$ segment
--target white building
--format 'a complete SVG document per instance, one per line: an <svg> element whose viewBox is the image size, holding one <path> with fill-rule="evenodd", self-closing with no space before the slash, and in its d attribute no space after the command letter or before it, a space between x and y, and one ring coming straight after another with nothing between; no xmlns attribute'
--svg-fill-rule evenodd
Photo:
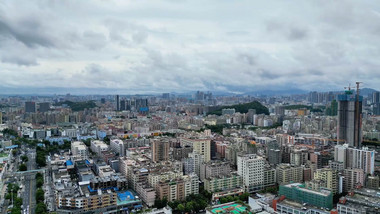
<svg viewBox="0 0 380 214"><path fill-rule="evenodd" d="M71 151L73 156L76 157L81 157L83 159L87 159L88 151L87 152L87 147L83 142L79 141L75 141L71 143Z"/></svg>
<svg viewBox="0 0 380 214"><path fill-rule="evenodd" d="M349 147L347 143L343 145L339 145L335 146L334 153L334 159L335 161L342 162L344 167L347 168L354 168L363 169L366 174L372 174L374 173L375 165L375 152L374 150L370 150L366 147L364 147L360 149Z"/></svg>
<svg viewBox="0 0 380 214"><path fill-rule="evenodd" d="M101 152L106 151L108 151L109 148L107 144L106 145L103 141L95 140L91 142L91 150L99 155L101 155Z"/></svg>
<svg viewBox="0 0 380 214"><path fill-rule="evenodd" d="M246 191L251 192L262 189L262 188L264 181L264 164L265 162L263 157L255 155L256 154L250 154L248 155L238 156L237 158L238 174L243 177L243 184L246 190Z"/></svg>
<svg viewBox="0 0 380 214"><path fill-rule="evenodd" d="M119 139L113 139L112 141L111 139L110 145L110 149L114 152L118 154L122 157L122 156L126 156L125 155L126 150L125 145L123 141Z"/></svg>

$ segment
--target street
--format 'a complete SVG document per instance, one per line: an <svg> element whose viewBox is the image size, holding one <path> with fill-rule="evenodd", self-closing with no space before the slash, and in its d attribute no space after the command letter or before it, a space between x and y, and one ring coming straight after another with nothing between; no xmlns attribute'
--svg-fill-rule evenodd
<svg viewBox="0 0 380 214"><path fill-rule="evenodd" d="M24 191L22 196L23 200L23 203L24 213L34 214L35 204L36 184L35 175L34 173L31 175L28 174L24 176ZM35 149L34 149L27 150L28 161L27 164L27 170L34 170L36 167L36 163L35 159L36 157L36 153Z"/></svg>

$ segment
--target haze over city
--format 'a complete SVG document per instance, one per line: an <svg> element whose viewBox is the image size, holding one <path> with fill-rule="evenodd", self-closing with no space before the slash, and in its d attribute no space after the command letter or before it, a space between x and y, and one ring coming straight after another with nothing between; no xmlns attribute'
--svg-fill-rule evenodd
<svg viewBox="0 0 380 214"><path fill-rule="evenodd" d="M146 93L210 91L241 93L268 90L280 91L285 90L321 91L342 90L342 84L347 85L356 81L364 82L363 87L379 89L380 68L379 53L380 5L375 1L237 1L163 1L36 1L0 1L0 53L1 93L40 93L109 94L113 92L125 94Z"/></svg>

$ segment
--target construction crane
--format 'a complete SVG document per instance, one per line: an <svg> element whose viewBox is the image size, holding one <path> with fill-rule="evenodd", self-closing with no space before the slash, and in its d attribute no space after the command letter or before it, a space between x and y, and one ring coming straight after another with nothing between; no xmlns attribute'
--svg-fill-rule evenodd
<svg viewBox="0 0 380 214"><path fill-rule="evenodd" d="M348 87L344 87L344 89L348 89L348 91L351 91L351 84L349 83Z"/></svg>
<svg viewBox="0 0 380 214"><path fill-rule="evenodd" d="M360 88L359 90L360 84L363 82L356 82L356 91L355 108L355 119L356 117L355 124L355 130L360 130L361 128L360 123L361 125L361 117L359 109L360 105L359 101L360 97ZM354 138L355 136L355 141L356 147L359 147L359 133L355 132Z"/></svg>

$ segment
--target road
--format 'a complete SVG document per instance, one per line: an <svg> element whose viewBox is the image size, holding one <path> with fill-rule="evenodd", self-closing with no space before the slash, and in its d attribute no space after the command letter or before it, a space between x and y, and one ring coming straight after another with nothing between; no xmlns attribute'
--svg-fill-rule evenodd
<svg viewBox="0 0 380 214"><path fill-rule="evenodd" d="M24 188L24 192L22 197L23 199L23 203L24 213L34 214L36 202L35 199L36 189L36 185L35 174L31 175L25 175L24 177L24 181L23 183L25 184ZM36 163L35 159L36 157L36 153L35 149L34 149L27 150L28 161L27 164L27 170L32 170L36 169Z"/></svg>

